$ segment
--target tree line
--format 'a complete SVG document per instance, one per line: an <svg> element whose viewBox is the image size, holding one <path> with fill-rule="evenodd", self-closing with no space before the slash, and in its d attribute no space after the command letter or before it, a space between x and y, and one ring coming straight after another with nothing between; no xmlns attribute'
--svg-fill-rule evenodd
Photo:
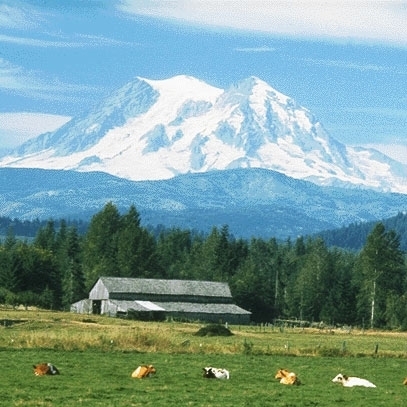
<svg viewBox="0 0 407 407"><path fill-rule="evenodd" d="M228 226L215 227L206 235L189 230L170 228L152 231L141 225L140 215L133 205L122 215L113 203L108 202L101 211L93 216L85 233L80 235L75 225L69 225L63 220L56 225L52 219L47 222L30 242L16 239L11 229L0 244L0 303L31 305L60 310L69 310L71 304L88 296L89 290L100 276L204 280L228 282L236 303L251 312L253 322L272 322L276 319L292 319L377 328L396 329L407 329L407 266L406 255L400 248L400 237L392 230L387 230L381 221L374 226L361 250L357 252L327 246L321 237L298 237L295 241L255 238L247 240L234 238L229 232Z"/></svg>
<svg viewBox="0 0 407 407"><path fill-rule="evenodd" d="M320 231L317 235L323 238L323 239L328 246L336 246L351 250L355 250L359 251L364 246L367 237L376 225L377 221L366 222L352 223L346 226L331 230ZM407 251L407 213L400 212L395 216L391 217L381 221L387 229L392 229L400 236L400 247L403 251Z"/></svg>

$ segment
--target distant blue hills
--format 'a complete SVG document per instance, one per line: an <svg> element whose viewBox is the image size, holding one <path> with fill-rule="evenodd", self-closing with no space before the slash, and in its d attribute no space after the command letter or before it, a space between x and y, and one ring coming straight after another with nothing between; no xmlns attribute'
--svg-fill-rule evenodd
<svg viewBox="0 0 407 407"><path fill-rule="evenodd" d="M180 175L169 180L151 181L131 181L100 172L81 172L58 170L0 168L0 216L23 220L44 219L72 219L89 221L93 215L102 210L107 201L114 203L120 211L127 211L133 204L140 214L143 225L174 227L208 232L214 227L229 226L230 233L236 237L248 238L255 237L284 239L316 234L321 231L340 228L356 223L374 221L393 217L407 209L407 197L402 194L377 192L372 190L331 187L321 187L309 182L294 179L274 171L263 169L237 169Z"/></svg>

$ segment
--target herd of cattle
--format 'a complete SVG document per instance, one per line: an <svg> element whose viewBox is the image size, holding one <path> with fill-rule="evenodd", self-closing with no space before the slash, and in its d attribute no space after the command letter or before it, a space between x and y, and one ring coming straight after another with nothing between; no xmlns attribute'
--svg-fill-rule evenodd
<svg viewBox="0 0 407 407"><path fill-rule="evenodd" d="M358 386L374 388L377 387L375 385L366 379L344 375L340 373L331 382L342 384L345 387L354 387ZM281 384L290 385L300 385L301 382L296 373L290 371L286 369L279 369L274 378L279 380ZM207 367L203 367L203 377L210 379L229 379L230 375L229 371L223 368ZM59 375L60 373L58 369L51 363L42 363L37 365L33 365L34 369L34 374L37 376L50 375ZM140 365L131 375L132 378L137 378L141 379L150 377L156 373L156 368L152 365ZM407 377L403 380L403 385L407 385Z"/></svg>

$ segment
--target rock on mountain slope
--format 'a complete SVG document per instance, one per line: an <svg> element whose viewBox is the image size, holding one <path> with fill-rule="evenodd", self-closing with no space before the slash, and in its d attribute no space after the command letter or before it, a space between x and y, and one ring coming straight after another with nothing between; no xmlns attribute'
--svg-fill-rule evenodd
<svg viewBox="0 0 407 407"><path fill-rule="evenodd" d="M390 159L377 151L346 146L333 139L308 110L298 105L290 98L280 93L258 78L251 77L236 84L226 90L213 87L193 77L177 76L166 80L153 80L138 78L123 87L103 101L86 115L73 119L55 132L44 134L24 144L11 154L0 159L0 167L12 167L74 170L79 171L100 171L131 180L155 180L168 179L181 174L240 168L261 168L273 170L297 179L308 180L320 185L373 188L382 191L407 193L407 167Z"/></svg>

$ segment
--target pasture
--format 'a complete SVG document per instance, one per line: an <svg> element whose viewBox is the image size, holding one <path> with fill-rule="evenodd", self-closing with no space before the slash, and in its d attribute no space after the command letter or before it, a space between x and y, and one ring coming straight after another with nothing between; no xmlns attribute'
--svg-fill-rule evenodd
<svg viewBox="0 0 407 407"><path fill-rule="evenodd" d="M133 406L268 406L286 407L291 406L404 406L407 398L407 387L401 384L407 374L407 333L303 330L299 329L279 329L271 327L229 327L235 335L227 337L199 336L194 335L202 325L169 322L151 323L112 319L107 317L31 311L1 311L0 354L2 362L2 385L1 406L68 406L110 407ZM366 378L377 385L377 389L361 388L345 388L330 381L340 372ZM273 377L280 366L296 371L303 384L295 387L282 385ZM227 368L231 375L230 380L202 379L202 368L209 365ZM34 377L32 365L40 362L53 362L62 373L58 376ZM140 364L153 364L157 370L155 377L139 380L130 377L133 370Z"/></svg>

